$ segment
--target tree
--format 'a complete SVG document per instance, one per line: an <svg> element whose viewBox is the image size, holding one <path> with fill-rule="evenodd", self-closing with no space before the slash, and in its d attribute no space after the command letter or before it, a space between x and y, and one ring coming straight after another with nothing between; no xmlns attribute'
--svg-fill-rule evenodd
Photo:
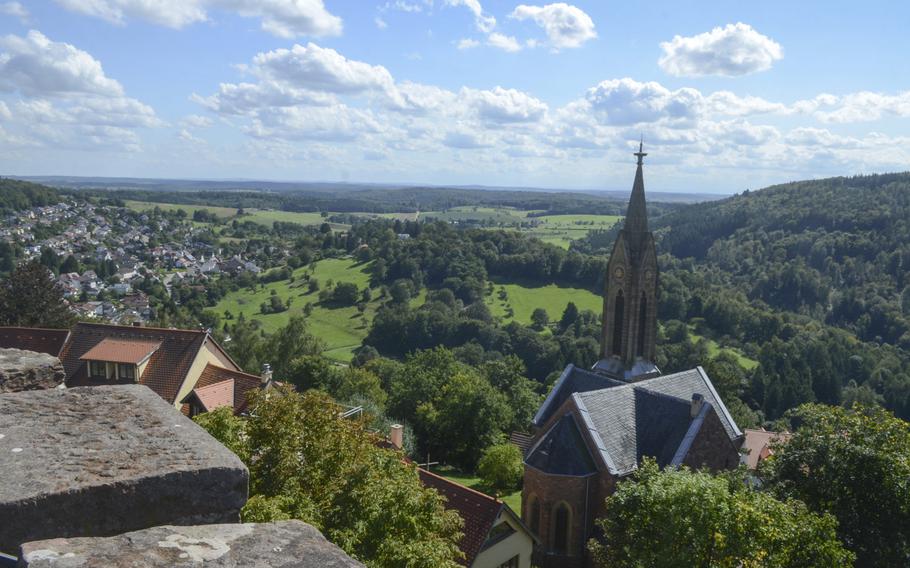
<svg viewBox="0 0 910 568"><path fill-rule="evenodd" d="M80 266L78 260L72 255L68 255L62 263L59 269L60 273L65 273L80 272Z"/></svg>
<svg viewBox="0 0 910 568"><path fill-rule="evenodd" d="M495 491L497 495L501 495L512 492L518 488L523 476L524 470L521 450L511 443L502 443L490 447L485 450L478 463L477 471L482 481Z"/></svg>
<svg viewBox="0 0 910 568"><path fill-rule="evenodd" d="M54 328L70 328L76 319L64 299L62 288L52 277L50 271L37 259L20 263L6 279L0 283L0 325L11 326Z"/></svg>
<svg viewBox="0 0 910 568"><path fill-rule="evenodd" d="M283 519L299 519L314 525L332 542L370 567L454 568L458 566L461 520L457 513L445 509L443 500L435 491L422 487L414 466L403 461L400 453L377 447L363 423L341 418L333 401L322 393L312 392L302 395L280 388L255 394L252 401L253 411L248 419L232 416L228 408L215 410L216 417L201 415L195 419L242 458L250 471L250 499L241 512L243 522L264 522Z"/></svg>
<svg viewBox="0 0 910 568"><path fill-rule="evenodd" d="M287 325L267 337L262 349L262 362L270 364L276 377L280 380L289 373L292 360L307 355L318 355L325 350L324 342L310 334L306 320L301 315L294 315L289 320Z"/></svg>
<svg viewBox="0 0 910 568"><path fill-rule="evenodd" d="M835 519L831 515L811 513L803 503L795 500L779 501L769 494L757 492L747 485L740 472L723 477L715 477L705 472L692 472L685 468L660 470L655 461L647 457L632 479L619 483L617 491L606 500L606 515L596 522L603 531L603 541L589 541L589 548L598 566L644 566L656 568L668 568L676 566L805 568L850 567L854 556L837 540Z"/></svg>
<svg viewBox="0 0 910 568"><path fill-rule="evenodd" d="M559 325L561 330L565 330L577 320L580 312L574 302L569 302L566 307L561 317Z"/></svg>
<svg viewBox="0 0 910 568"><path fill-rule="evenodd" d="M356 284L348 282L338 282L333 289L331 297L331 301L336 304L343 306L349 306L355 304L359 298L359 291Z"/></svg>
<svg viewBox="0 0 910 568"><path fill-rule="evenodd" d="M536 308L532 313L531 317L531 321L534 328L538 330L542 330L548 325L549 321L549 316L544 308Z"/></svg>
<svg viewBox="0 0 910 568"><path fill-rule="evenodd" d="M851 409L810 404L802 406L787 414L798 427L789 441L776 447L774 455L763 463L762 478L774 494L803 500L813 511L830 513L839 520L838 532L848 548L857 554L857 566L905 566L910 554L910 425L882 408L855 406Z"/></svg>

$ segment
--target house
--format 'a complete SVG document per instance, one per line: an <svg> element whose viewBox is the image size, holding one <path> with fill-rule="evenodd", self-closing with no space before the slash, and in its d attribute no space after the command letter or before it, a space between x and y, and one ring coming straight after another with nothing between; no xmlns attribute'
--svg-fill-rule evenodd
<svg viewBox="0 0 910 568"><path fill-rule="evenodd" d="M69 335L69 331L64 329L51 329L16 327L0 327L0 348L12 348L37 352L58 356L62 349Z"/></svg>
<svg viewBox="0 0 910 568"><path fill-rule="evenodd" d="M742 447L742 462L750 470L756 470L761 462L773 454L772 445L778 442L785 442L789 440L792 435L788 432L775 432L762 429L757 430L747 428L744 432L744 439Z"/></svg>
<svg viewBox="0 0 910 568"><path fill-rule="evenodd" d="M465 557L461 564L471 568L530 568L533 549L538 540L511 508L500 500L474 490L421 468L417 468L422 485L436 490L446 500L446 508L457 512L464 520L463 537L459 545Z"/></svg>
<svg viewBox="0 0 910 568"><path fill-rule="evenodd" d="M0 347L16 347L29 344L46 347L43 351L59 356L64 367L67 387L119 384L144 384L177 409L187 414L209 410L222 405L220 401L227 399L238 413L246 409L246 395L251 389L269 383L256 376L244 373L221 347L206 331L170 329L79 322L68 332L62 330L54 333L27 328L0 328ZM231 380L231 397L219 391L214 405L212 390L200 392L196 390L220 384L222 391ZM65 342L59 340L66 333Z"/></svg>
<svg viewBox="0 0 910 568"><path fill-rule="evenodd" d="M523 520L542 544L535 549L534 564L546 568L569 568L589 565L586 544L594 535L595 520L605 514L605 499L615 491L618 483L636 471L643 458L653 458L660 467L706 468L715 471L737 467L743 436L702 367L664 376L653 362L656 348L658 272L654 239L648 227L642 167L645 154L639 146L636 176L623 228L617 236L606 270L600 360L589 370L568 364L534 417L532 439L524 455ZM527 438L519 436L512 442L519 446L528 444Z"/></svg>

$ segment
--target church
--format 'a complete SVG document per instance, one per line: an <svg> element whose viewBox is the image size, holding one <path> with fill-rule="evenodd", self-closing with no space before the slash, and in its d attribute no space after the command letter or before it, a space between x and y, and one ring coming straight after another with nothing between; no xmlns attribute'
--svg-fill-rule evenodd
<svg viewBox="0 0 910 568"><path fill-rule="evenodd" d="M534 432L524 456L523 521L541 541L534 554L534 564L546 568L587 566L586 542L594 535L595 520L605 513L605 499L615 491L617 483L634 472L644 457L653 457L662 468L683 466L719 470L737 467L743 436L702 367L663 376L654 362L657 332L658 267L653 233L649 232L643 175L643 149L640 144L632 192L623 227L616 240L607 267L604 289L601 359L589 370L568 364L533 419Z"/></svg>

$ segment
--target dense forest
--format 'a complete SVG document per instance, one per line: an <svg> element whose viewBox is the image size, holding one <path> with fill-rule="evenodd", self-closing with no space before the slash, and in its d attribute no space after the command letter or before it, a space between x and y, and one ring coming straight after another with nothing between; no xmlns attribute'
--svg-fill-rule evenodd
<svg viewBox="0 0 910 568"><path fill-rule="evenodd" d="M18 211L37 206L43 206L55 204L59 201L59 195L57 191L46 186L25 181L0 177L0 214Z"/></svg>

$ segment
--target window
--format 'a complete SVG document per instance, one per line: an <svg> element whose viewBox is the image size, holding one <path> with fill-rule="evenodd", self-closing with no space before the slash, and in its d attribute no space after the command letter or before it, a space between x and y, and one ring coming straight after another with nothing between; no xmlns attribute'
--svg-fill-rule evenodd
<svg viewBox="0 0 910 568"><path fill-rule="evenodd" d="M519 568L520 562L519 555L515 555L515 556L511 558L505 562L500 565L499 568Z"/></svg>
<svg viewBox="0 0 910 568"><path fill-rule="evenodd" d="M614 301L613 326L613 354L622 357L622 338L624 319L624 299L622 289L617 294Z"/></svg>
<svg viewBox="0 0 910 568"><path fill-rule="evenodd" d="M570 511L568 505L564 503L561 503L556 506L554 514L553 545L554 552L562 554L568 553L568 548L570 537Z"/></svg>
<svg viewBox="0 0 910 568"><path fill-rule="evenodd" d="M134 365L128 364L118 364L118 378L121 379L135 380L136 368Z"/></svg>
<svg viewBox="0 0 910 568"><path fill-rule="evenodd" d="M510 536L516 532L514 528L507 522L502 522L491 529L483 546L485 548L490 546Z"/></svg>
<svg viewBox="0 0 910 568"><path fill-rule="evenodd" d="M90 376L93 378L107 379L106 367L106 363L98 361L90 361L89 366Z"/></svg>

